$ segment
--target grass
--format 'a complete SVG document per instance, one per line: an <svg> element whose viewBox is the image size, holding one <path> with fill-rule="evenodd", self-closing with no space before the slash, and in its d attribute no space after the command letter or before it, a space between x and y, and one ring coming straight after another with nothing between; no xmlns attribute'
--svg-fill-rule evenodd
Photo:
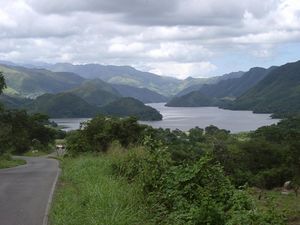
<svg viewBox="0 0 300 225"><path fill-rule="evenodd" d="M15 167L17 166L26 164L26 161L21 159L14 159L9 156L0 156L0 169L7 168Z"/></svg>
<svg viewBox="0 0 300 225"><path fill-rule="evenodd" d="M251 191L254 196L258 206L260 209L265 210L268 206L268 201L272 201L278 211L284 214L287 219L287 224L290 225L299 225L300 223L300 195L296 196L294 192L291 192L291 193L287 195L281 194L281 190L275 190L265 191L261 200L258 200L258 192L254 190Z"/></svg>
<svg viewBox="0 0 300 225"><path fill-rule="evenodd" d="M67 158L62 161L62 172L58 188L54 200L51 211L50 220L51 225L121 225L148 224L148 216L146 211L143 207L142 196L137 187L131 185L126 181L112 175L111 168L111 159L109 155L104 156L81 156L77 158Z"/></svg>

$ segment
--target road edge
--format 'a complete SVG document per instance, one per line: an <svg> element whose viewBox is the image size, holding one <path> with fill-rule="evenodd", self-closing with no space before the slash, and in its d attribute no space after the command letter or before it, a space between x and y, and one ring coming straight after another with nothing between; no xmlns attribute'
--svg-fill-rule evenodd
<svg viewBox="0 0 300 225"><path fill-rule="evenodd" d="M55 191L58 181L58 179L61 173L61 167L60 169L58 160L53 159L51 160L55 160L58 165L58 170L51 189L48 200L45 212L42 225L48 225L49 219L49 214L51 206L51 205Z"/></svg>

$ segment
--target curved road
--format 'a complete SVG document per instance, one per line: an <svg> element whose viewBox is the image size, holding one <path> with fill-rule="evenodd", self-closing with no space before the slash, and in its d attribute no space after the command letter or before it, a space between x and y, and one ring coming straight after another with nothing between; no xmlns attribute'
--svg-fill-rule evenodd
<svg viewBox="0 0 300 225"><path fill-rule="evenodd" d="M56 181L59 173L58 161L44 157L20 157L28 162L26 165L8 169L0 169L0 225L43 225L47 224L47 213Z"/></svg>

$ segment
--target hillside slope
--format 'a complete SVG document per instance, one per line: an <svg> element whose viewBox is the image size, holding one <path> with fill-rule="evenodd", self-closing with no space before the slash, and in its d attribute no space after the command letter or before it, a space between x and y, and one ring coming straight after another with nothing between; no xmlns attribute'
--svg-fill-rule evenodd
<svg viewBox="0 0 300 225"><path fill-rule="evenodd" d="M134 116L138 118L140 120L160 120L162 119L162 115L155 109L149 106L145 106L142 102L133 98L122 98L105 106L101 107L101 112L108 115L116 116L120 117L129 116Z"/></svg>
<svg viewBox="0 0 300 225"><path fill-rule="evenodd" d="M292 113L300 113L300 61L292 63L289 63L279 67L270 72L264 79L251 89L237 99L234 103L230 108L233 109L248 109L252 110L256 112L265 113L275 113L279 115L283 115Z"/></svg>
<svg viewBox="0 0 300 225"><path fill-rule="evenodd" d="M31 113L41 113L46 114L50 117L55 118L62 118L60 117L69 118L92 117L96 115L100 110L96 107L91 105L79 97L71 93L60 93L58 94L45 94L37 98L32 102L23 106L26 109Z"/></svg>
<svg viewBox="0 0 300 225"><path fill-rule="evenodd" d="M219 82L215 84L208 85L204 85L200 90L202 93L210 97L223 98L225 97L234 98L238 97L247 91L258 83L265 77L266 77L268 73L272 71L275 67L272 67L268 69L257 67L253 67L255 68L251 68L248 72L244 73L241 77L224 80L222 80Z"/></svg>
<svg viewBox="0 0 300 225"><path fill-rule="evenodd" d="M67 91L78 96L90 104L96 106L102 106L114 101L120 98L121 96L119 92L113 87L109 84L99 79L96 79L92 80L88 80L84 82L78 87L69 91Z"/></svg>
<svg viewBox="0 0 300 225"><path fill-rule="evenodd" d="M146 88L139 88L126 85L124 85L114 84L113 87L124 97L131 97L143 102L144 103L152 103L165 102L167 101L167 97L164 96L148 89Z"/></svg>
<svg viewBox="0 0 300 225"><path fill-rule="evenodd" d="M210 97L205 95L199 91L194 91L182 96L175 97L169 101L166 105L166 106L173 107L199 107L212 106L216 104L214 99Z"/></svg>
<svg viewBox="0 0 300 225"><path fill-rule="evenodd" d="M53 72L43 69L33 69L22 67L16 66L0 65L0 71L2 71L5 77L8 88L4 91L8 94L12 94L17 95L24 97L34 98L45 93L56 93L79 86L85 79L73 73L67 72Z"/></svg>
<svg viewBox="0 0 300 225"><path fill-rule="evenodd" d="M84 78L91 79L98 78L112 84L120 84L132 86L142 88L147 88L151 90L166 96L172 95L176 94L178 90L178 86L181 81L177 79L170 77L160 76L152 73L139 71L132 67L128 66L118 66L106 65L94 64L76 65L65 63L60 63L52 65L48 65L47 68L53 71L58 72L72 72L78 74Z"/></svg>

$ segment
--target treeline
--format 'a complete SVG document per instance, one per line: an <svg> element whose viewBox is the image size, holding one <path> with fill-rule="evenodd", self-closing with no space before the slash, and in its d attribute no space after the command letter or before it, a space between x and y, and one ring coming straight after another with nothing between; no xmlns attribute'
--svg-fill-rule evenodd
<svg viewBox="0 0 300 225"><path fill-rule="evenodd" d="M300 139L300 118L292 118L281 121L278 125L263 127L248 135L243 136L233 135L228 131L210 125L204 129L198 128L191 129L188 133L179 130L155 129L145 125L139 125L134 118L121 119L110 117L103 117L99 116L88 122L82 124L81 129L70 133L67 138L67 146L69 155L77 155L88 152L101 153L108 151L116 141L125 149L115 160L112 166L114 173L140 186L150 211L154 214L155 223L160 224L275 224L283 224L283 218L271 207L265 211L258 211L251 198L244 189L249 186L253 186L264 189L282 186L285 181L293 180L294 190L298 190L299 179Z"/></svg>
<svg viewBox="0 0 300 225"><path fill-rule="evenodd" d="M64 132L51 128L50 123L47 116L40 114L29 114L25 111L21 110L11 110L5 109L3 105L0 104L0 156L6 154L14 153L15 154L22 154L32 149L43 151L47 151L51 143L54 143L55 138L64 137ZM5 87L6 87L4 78L2 73L0 71L0 95Z"/></svg>

